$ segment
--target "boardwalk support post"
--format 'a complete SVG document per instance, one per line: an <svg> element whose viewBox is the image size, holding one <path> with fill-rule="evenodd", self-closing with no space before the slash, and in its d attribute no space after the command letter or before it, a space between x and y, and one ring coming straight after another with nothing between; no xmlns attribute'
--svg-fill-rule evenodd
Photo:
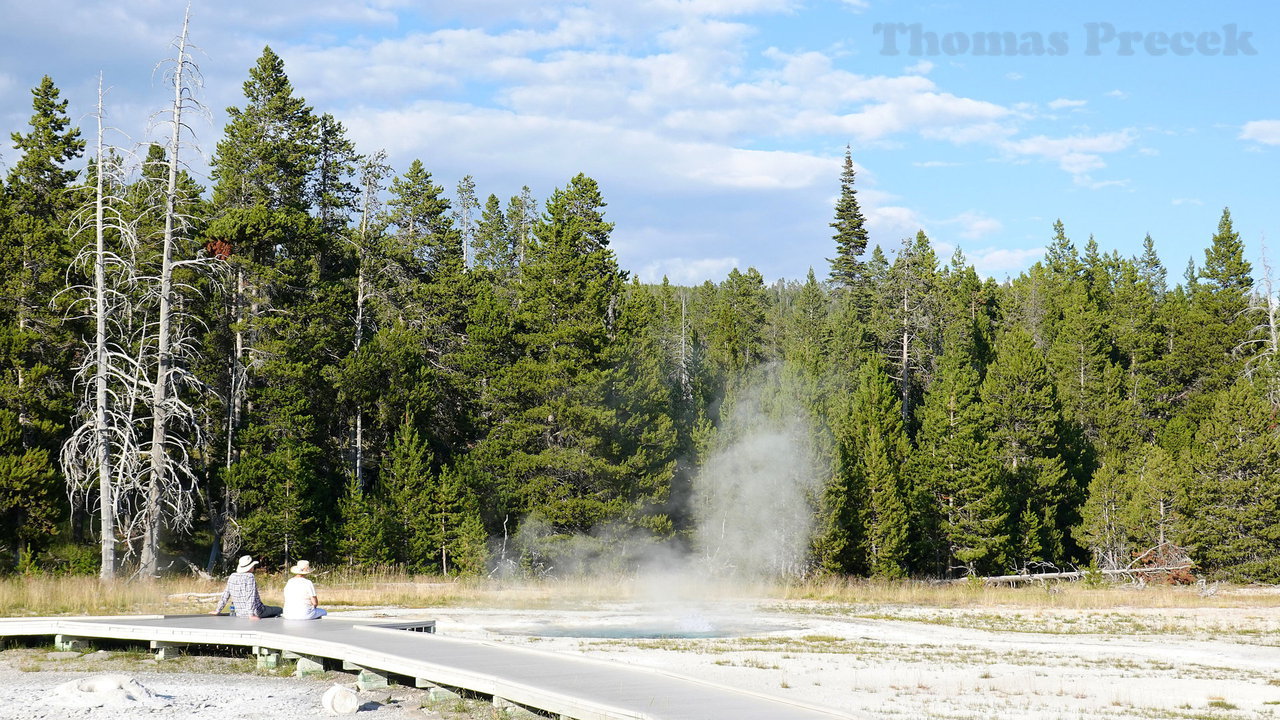
<svg viewBox="0 0 1280 720"><path fill-rule="evenodd" d="M296 659L296 663L294 675L298 677L314 674L321 674L325 672L324 658L317 656L306 655L289 651L284 651L281 656L286 659Z"/></svg>
<svg viewBox="0 0 1280 720"><path fill-rule="evenodd" d="M500 713L502 717L512 720L531 720L542 717L530 711L524 707L499 696L495 695L492 699L493 708Z"/></svg>
<svg viewBox="0 0 1280 720"><path fill-rule="evenodd" d="M446 688L439 686L432 682L424 678L415 678L415 687L428 690L428 699L433 702L450 701L462 699L459 694Z"/></svg>
<svg viewBox="0 0 1280 720"><path fill-rule="evenodd" d="M68 651L83 652L88 650L88 642L85 638L68 635L55 634L55 646L58 651Z"/></svg>
<svg viewBox="0 0 1280 720"><path fill-rule="evenodd" d="M343 670L358 670L357 683L358 690L363 691L378 689L382 689L388 687L388 674L383 671L370 668L347 661L343 661Z"/></svg>
<svg viewBox="0 0 1280 720"><path fill-rule="evenodd" d="M169 642L152 640L150 643L150 648L156 651L155 659L159 661L170 660L178 656L182 653L183 645Z"/></svg>
<svg viewBox="0 0 1280 720"><path fill-rule="evenodd" d="M256 659L256 666L258 670L269 669L276 669L279 665L281 654L279 650L257 646L253 646L253 653Z"/></svg>

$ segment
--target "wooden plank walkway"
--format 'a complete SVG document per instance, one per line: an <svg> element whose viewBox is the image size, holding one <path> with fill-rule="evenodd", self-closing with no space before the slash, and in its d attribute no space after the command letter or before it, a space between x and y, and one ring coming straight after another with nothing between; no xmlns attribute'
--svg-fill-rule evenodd
<svg viewBox="0 0 1280 720"><path fill-rule="evenodd" d="M0 636L61 636L63 640L105 638L150 643L153 648L190 645L225 645L246 647L263 657L277 653L301 657L300 663L322 663L328 659L332 668L366 669L374 675L389 673L414 678L420 687L440 686L459 688L493 697L496 705L512 703L574 720L826 720L855 718L855 715L745 690L731 688L657 670L539 650L504 646L496 643L451 638L405 629L405 623L366 622L329 617L316 621L259 620L211 615L0 619Z"/></svg>

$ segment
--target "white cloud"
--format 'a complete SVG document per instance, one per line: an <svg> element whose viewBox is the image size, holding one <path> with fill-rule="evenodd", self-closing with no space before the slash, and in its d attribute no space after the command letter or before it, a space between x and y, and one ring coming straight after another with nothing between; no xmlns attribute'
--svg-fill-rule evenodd
<svg viewBox="0 0 1280 720"><path fill-rule="evenodd" d="M869 0L841 0L844 5L856 12L861 12L870 8L870 4Z"/></svg>
<svg viewBox="0 0 1280 720"><path fill-rule="evenodd" d="M1091 135L1081 135L1059 138L1052 138L1042 135L1002 143L1000 147L1006 153L1014 157L1037 157L1054 161L1066 172L1079 176L1107 166L1101 155L1127 149L1138 137L1133 130L1127 129L1122 131Z"/></svg>
<svg viewBox="0 0 1280 720"><path fill-rule="evenodd" d="M576 121L440 103L422 103L396 111L364 107L353 113L350 129L360 147L385 147L395 159L432 156L490 166L493 172L516 176L567 177L581 171L611 184L660 186L666 191L695 188L722 188L765 190L806 188L838 176L838 160L793 152L739 149L730 145L674 139L654 131L622 129L604 123L585 120Z"/></svg>
<svg viewBox="0 0 1280 720"><path fill-rule="evenodd" d="M1009 80L1014 81L1018 81L1024 79L1024 75L1020 73L1016 72L1009 72L1004 76Z"/></svg>
<svg viewBox="0 0 1280 720"><path fill-rule="evenodd" d="M871 238L884 249L896 247L896 240L915 236L918 230L925 229L925 224L915 210L901 206L872 206L863 208Z"/></svg>
<svg viewBox="0 0 1280 720"><path fill-rule="evenodd" d="M1280 120L1260 120L1247 122L1242 128L1239 138L1243 140L1249 140L1268 145L1280 145Z"/></svg>
<svg viewBox="0 0 1280 720"><path fill-rule="evenodd" d="M869 141L922 131L959 143L1007 136L1011 131L994 124L1012 113L1002 105L939 91L924 75L862 76L835 67L833 56L819 52L788 53L768 48L761 56L772 64L757 68L744 51L744 40L756 30L747 25L697 17L660 33L656 52L651 37L633 47L618 24L600 13L564 11L552 24L493 33L477 28L443 30L344 46L299 46L287 52L293 82L312 100L349 101L353 97L370 104L400 103L426 94L459 93L477 85L489 85L488 96L468 96L465 102L477 107L504 107L520 114L606 122L616 127L663 132L682 139L735 143L746 137L772 136L791 137L817 133ZM926 60L912 69L926 71Z"/></svg>
<svg viewBox="0 0 1280 720"><path fill-rule="evenodd" d="M988 277L995 277L999 274L1003 275L1021 271L1043 257L1045 251L1045 247L1021 248L1008 249L987 247L973 252L966 252L966 258L972 263L979 274Z"/></svg>
<svg viewBox="0 0 1280 720"><path fill-rule="evenodd" d="M903 69L906 74L916 74L925 75L932 71L935 67L934 63L927 60L920 60L920 61Z"/></svg>
<svg viewBox="0 0 1280 720"><path fill-rule="evenodd" d="M709 280L716 282L723 280L731 270L741 266L740 260L736 257L708 258L696 258L692 259L677 257L662 259L645 265L638 273L642 282L659 284L664 276L674 285L682 285L686 286L697 285Z"/></svg>
<svg viewBox="0 0 1280 720"><path fill-rule="evenodd" d="M1128 92L1117 89L1105 93L1106 97L1107 96L1115 99L1124 100L1128 99L1130 95Z"/></svg>
<svg viewBox="0 0 1280 720"><path fill-rule="evenodd" d="M922 129L921 136L927 139L945 141L958 145L977 143L996 144L1016 134L1018 129L1006 123L991 122L974 124Z"/></svg>
<svg viewBox="0 0 1280 720"><path fill-rule="evenodd" d="M977 239L1003 230L1003 223L996 219L984 215L975 211L966 211L953 218L943 221L943 224L954 224L960 226L959 236L968 239Z"/></svg>
<svg viewBox="0 0 1280 720"><path fill-rule="evenodd" d="M1088 174L1078 174L1073 177L1073 181L1076 185L1090 189L1095 190L1111 187L1127 187L1130 183L1129 179L1095 180Z"/></svg>
<svg viewBox="0 0 1280 720"><path fill-rule="evenodd" d="M1053 110L1072 109L1084 107L1088 102L1085 100L1077 100L1062 98L1058 98L1048 103L1048 107Z"/></svg>

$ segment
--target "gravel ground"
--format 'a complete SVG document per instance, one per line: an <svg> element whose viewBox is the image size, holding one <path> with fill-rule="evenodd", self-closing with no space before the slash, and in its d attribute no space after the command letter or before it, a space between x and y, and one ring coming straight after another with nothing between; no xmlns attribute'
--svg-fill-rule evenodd
<svg viewBox="0 0 1280 720"><path fill-rule="evenodd" d="M123 720L137 718L204 718L222 720L296 720L333 717L321 707L322 695L336 683L354 688L353 674L332 672L323 675L299 678L286 675L287 669L275 673L255 670L253 660L233 657L189 656L158 662L140 651L53 652L48 648L16 648L0 652L0 720ZM357 693L362 704L357 716L374 720L468 720L493 717L492 707L480 701L430 701L423 690L399 687ZM59 692L59 686L74 681L115 676L135 680L153 695L139 700L116 699L100 707L84 707L86 694Z"/></svg>
<svg viewBox="0 0 1280 720"><path fill-rule="evenodd" d="M1106 611L1000 608L973 609L840 607L827 604L742 602L690 607L614 604L584 610L378 609L347 613L351 616L436 619L441 635L493 641L661 669L712 682L836 708L869 718L931 718L965 720L1093 720L1097 718L1196 720L1280 719L1280 617L1271 609L1207 608L1179 610L1118 609ZM0 651L0 720L153 718L292 719L326 717L320 698L335 682L352 686L354 674L336 673L306 678L287 677L288 669L258 671L244 655L186 656L158 662L142 651L107 650L88 653L58 653L47 647ZM359 719L491 720L504 717L482 700L432 702L418 689L396 687L361 693ZM110 673L132 677L156 695L155 701L94 708L56 706L60 683Z"/></svg>

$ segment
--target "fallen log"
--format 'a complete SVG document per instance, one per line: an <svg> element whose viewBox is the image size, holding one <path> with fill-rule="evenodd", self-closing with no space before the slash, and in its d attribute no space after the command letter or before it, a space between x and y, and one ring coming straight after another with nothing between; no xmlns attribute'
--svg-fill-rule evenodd
<svg viewBox="0 0 1280 720"><path fill-rule="evenodd" d="M953 583L981 582L985 584L1008 584L1013 585L1051 580L1079 580L1092 573L1096 573L1107 577L1128 576L1191 569L1191 563L1171 566L1130 568L1124 569L1074 571L977 577L966 577L952 580Z"/></svg>
<svg viewBox="0 0 1280 720"><path fill-rule="evenodd" d="M181 593L175 593L167 595L166 599L170 601L185 600L189 601L200 600L214 600L221 596L220 592L205 593L197 592L183 592Z"/></svg>

